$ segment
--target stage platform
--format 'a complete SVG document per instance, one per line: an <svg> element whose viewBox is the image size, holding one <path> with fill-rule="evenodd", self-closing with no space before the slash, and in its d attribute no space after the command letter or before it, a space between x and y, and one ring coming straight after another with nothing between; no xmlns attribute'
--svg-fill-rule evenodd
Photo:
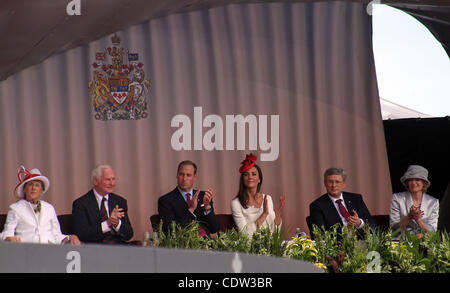
<svg viewBox="0 0 450 293"><path fill-rule="evenodd" d="M91 245L74 246L70 245L47 245L4 242L0 241L0 273L319 273L323 271L311 263L292 259L262 256L231 252L223 252L196 250L168 249L164 248L129 246Z"/></svg>

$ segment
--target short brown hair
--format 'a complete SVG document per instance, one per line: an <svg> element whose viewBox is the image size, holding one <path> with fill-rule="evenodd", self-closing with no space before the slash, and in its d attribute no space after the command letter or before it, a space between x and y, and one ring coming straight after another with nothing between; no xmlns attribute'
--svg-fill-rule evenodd
<svg viewBox="0 0 450 293"><path fill-rule="evenodd" d="M339 175L341 176L343 181L345 182L346 180L347 175L345 171L341 168L331 167L333 168L328 168L324 173L324 180L326 180L328 176L335 175Z"/></svg>
<svg viewBox="0 0 450 293"><path fill-rule="evenodd" d="M194 170L194 175L196 175L197 171L197 167L195 163L193 161L187 160L183 160L185 161L180 162L177 169L177 173L178 173L181 167L185 165L189 165L193 166Z"/></svg>

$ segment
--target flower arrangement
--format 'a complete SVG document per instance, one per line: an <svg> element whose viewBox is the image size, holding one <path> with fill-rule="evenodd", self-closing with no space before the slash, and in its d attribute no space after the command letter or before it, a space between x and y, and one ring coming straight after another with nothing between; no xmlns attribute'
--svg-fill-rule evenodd
<svg viewBox="0 0 450 293"><path fill-rule="evenodd" d="M419 238L414 235L405 235L396 241L392 235L397 235L390 230L375 230L367 226L357 233L349 228L335 225L328 232L313 225L314 241L306 236L293 237L286 241L284 229L277 229L273 232L266 228L260 228L250 237L236 229L220 232L216 238L201 238L198 234L199 223L193 222L184 228L172 222L170 233L166 235L161 229L162 222L159 227L159 239L153 245L170 248L204 249L209 250L238 252L269 256L290 258L310 262L327 272L337 272L360 273L370 272L387 273L450 273L450 240L448 234L439 232L435 233L425 233L423 237Z"/></svg>
<svg viewBox="0 0 450 293"><path fill-rule="evenodd" d="M286 256L292 258L311 262L318 267L324 270L328 269L323 263L319 262L319 253L316 247L315 242L306 236L299 236L297 237L293 237L287 246Z"/></svg>

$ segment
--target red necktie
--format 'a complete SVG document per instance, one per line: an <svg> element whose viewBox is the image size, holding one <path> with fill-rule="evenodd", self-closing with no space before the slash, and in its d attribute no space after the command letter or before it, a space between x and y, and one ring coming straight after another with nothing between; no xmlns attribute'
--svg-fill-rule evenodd
<svg viewBox="0 0 450 293"><path fill-rule="evenodd" d="M336 203L338 203L339 209L342 215L347 220L350 216L349 212L347 210L343 204L342 203L342 199L338 199L337 201L336 199Z"/></svg>
<svg viewBox="0 0 450 293"><path fill-rule="evenodd" d="M205 230L201 227L199 225L198 230L198 232L199 236L203 238L207 236L207 234Z"/></svg>
<svg viewBox="0 0 450 293"><path fill-rule="evenodd" d="M101 203L100 214L101 222L107 221L108 217L105 205L106 201L106 199L104 196Z"/></svg>
<svg viewBox="0 0 450 293"><path fill-rule="evenodd" d="M190 193L186 193L187 201L188 208L192 207L191 206L191 202Z"/></svg>
<svg viewBox="0 0 450 293"><path fill-rule="evenodd" d="M100 214L101 222L103 222L107 220L108 218L108 216L105 204L106 203L106 199L107 198L103 197L101 204ZM110 231L103 234L103 236L102 243L107 244L115 244L114 239Z"/></svg>
<svg viewBox="0 0 450 293"><path fill-rule="evenodd" d="M203 237L207 236L207 234L205 230L201 227L199 225L198 230L199 236L203 238ZM186 201L189 209L191 206L191 202L190 193L186 193L187 200Z"/></svg>

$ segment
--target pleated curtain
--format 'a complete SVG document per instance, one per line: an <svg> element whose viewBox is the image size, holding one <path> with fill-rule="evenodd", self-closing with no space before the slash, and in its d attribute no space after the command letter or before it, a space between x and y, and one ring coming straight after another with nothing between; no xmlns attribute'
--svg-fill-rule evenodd
<svg viewBox="0 0 450 293"><path fill-rule="evenodd" d="M116 192L128 200L129 216L135 231L134 239L142 239L143 232L150 228L150 215L157 213L157 198L176 187L176 170L178 162L188 159L198 163L198 179L194 187L202 189L213 188L215 213L231 213L230 203L238 191L240 162L250 153L256 154L263 173L262 192L271 195L276 203L280 195L286 194L287 199L283 214L283 224L291 236L296 227L308 232L305 220L311 202L325 192L322 173L331 166L343 167L348 174L347 191L361 193L372 214L387 214L392 193L373 58L371 18L363 4L352 2L333 2L236 4L156 18L116 33L121 39L120 46L138 54L150 86L147 96L147 117L136 120L96 120L88 85L92 79L96 54L111 46L112 35L52 57L12 76L0 83L0 213L7 213L8 206L16 200L12 192L17 183L17 168L21 165L31 168L39 168L50 180L50 189L42 198L54 205L58 215L71 213L72 202L92 188L91 171L96 165L107 163L115 168L117 180ZM248 121L244 129L226 122L240 117Z"/></svg>

